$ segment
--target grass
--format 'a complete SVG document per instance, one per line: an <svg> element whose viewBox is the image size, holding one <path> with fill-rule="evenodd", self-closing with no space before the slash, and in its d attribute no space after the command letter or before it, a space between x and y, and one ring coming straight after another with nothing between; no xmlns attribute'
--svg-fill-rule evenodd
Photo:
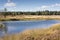
<svg viewBox="0 0 60 40"><path fill-rule="evenodd" d="M20 33L10 35L6 35L6 36L0 38L0 40L60 40L60 24L56 24L52 25L50 28L40 29L36 29L30 30L26 30Z"/></svg>
<svg viewBox="0 0 60 40"><path fill-rule="evenodd" d="M20 15L18 16L6 16L6 18L4 17L0 18L0 21L15 21L26 20L24 21L29 20L60 20L60 16L58 15Z"/></svg>

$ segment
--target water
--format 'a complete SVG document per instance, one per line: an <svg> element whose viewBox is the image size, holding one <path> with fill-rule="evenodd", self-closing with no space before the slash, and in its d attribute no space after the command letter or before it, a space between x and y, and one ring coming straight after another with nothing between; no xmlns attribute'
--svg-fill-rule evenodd
<svg viewBox="0 0 60 40"><path fill-rule="evenodd" d="M35 29L40 28L46 28L52 26L53 24L60 23L60 20L42 20L38 21L7 21L2 23L5 23L7 28L7 32L8 34L12 34L16 33L21 32L28 29L33 29L37 28ZM0 36L6 34L1 31L0 32Z"/></svg>

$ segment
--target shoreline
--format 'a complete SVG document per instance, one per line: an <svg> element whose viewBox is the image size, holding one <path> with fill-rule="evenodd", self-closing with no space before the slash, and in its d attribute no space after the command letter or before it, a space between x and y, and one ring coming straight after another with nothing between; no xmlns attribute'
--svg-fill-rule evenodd
<svg viewBox="0 0 60 40"><path fill-rule="evenodd" d="M21 21L33 20L60 20L60 15L19 15L15 16L9 16L3 17L1 18L0 16L0 21L18 21L23 20Z"/></svg>
<svg viewBox="0 0 60 40"><path fill-rule="evenodd" d="M45 39L50 39L50 40L53 40L55 37L57 40L60 38L60 35L59 34L60 34L60 24L54 24L54 25L52 25L51 27L45 29L38 29L36 30L35 28L34 30L26 30L20 33L17 33L17 34L12 34L12 35L5 35L6 36L0 37L0 40L25 40L25 39L28 40L30 38L30 40L32 39L33 40L33 37L34 39L38 39L41 40L44 39L45 40ZM57 39L58 38L58 39Z"/></svg>

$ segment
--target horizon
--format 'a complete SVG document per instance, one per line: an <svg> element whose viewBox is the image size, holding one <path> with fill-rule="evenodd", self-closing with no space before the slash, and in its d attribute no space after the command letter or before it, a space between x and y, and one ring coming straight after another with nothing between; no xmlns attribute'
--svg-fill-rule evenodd
<svg viewBox="0 0 60 40"><path fill-rule="evenodd" d="M32 12L39 11L43 11L47 10L52 11L60 11L60 0L52 0L54 1L50 0L0 0L0 9L2 9L7 8L9 12L10 11L24 11L22 12L27 11L34 11Z"/></svg>

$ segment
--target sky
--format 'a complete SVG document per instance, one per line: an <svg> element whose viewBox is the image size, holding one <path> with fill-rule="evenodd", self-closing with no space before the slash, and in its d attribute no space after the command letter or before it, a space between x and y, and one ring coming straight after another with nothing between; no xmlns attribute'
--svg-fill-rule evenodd
<svg viewBox="0 0 60 40"><path fill-rule="evenodd" d="M1 10L5 8L7 8L8 11L42 11L46 10L53 11L60 11L60 0L0 0L0 10Z"/></svg>

